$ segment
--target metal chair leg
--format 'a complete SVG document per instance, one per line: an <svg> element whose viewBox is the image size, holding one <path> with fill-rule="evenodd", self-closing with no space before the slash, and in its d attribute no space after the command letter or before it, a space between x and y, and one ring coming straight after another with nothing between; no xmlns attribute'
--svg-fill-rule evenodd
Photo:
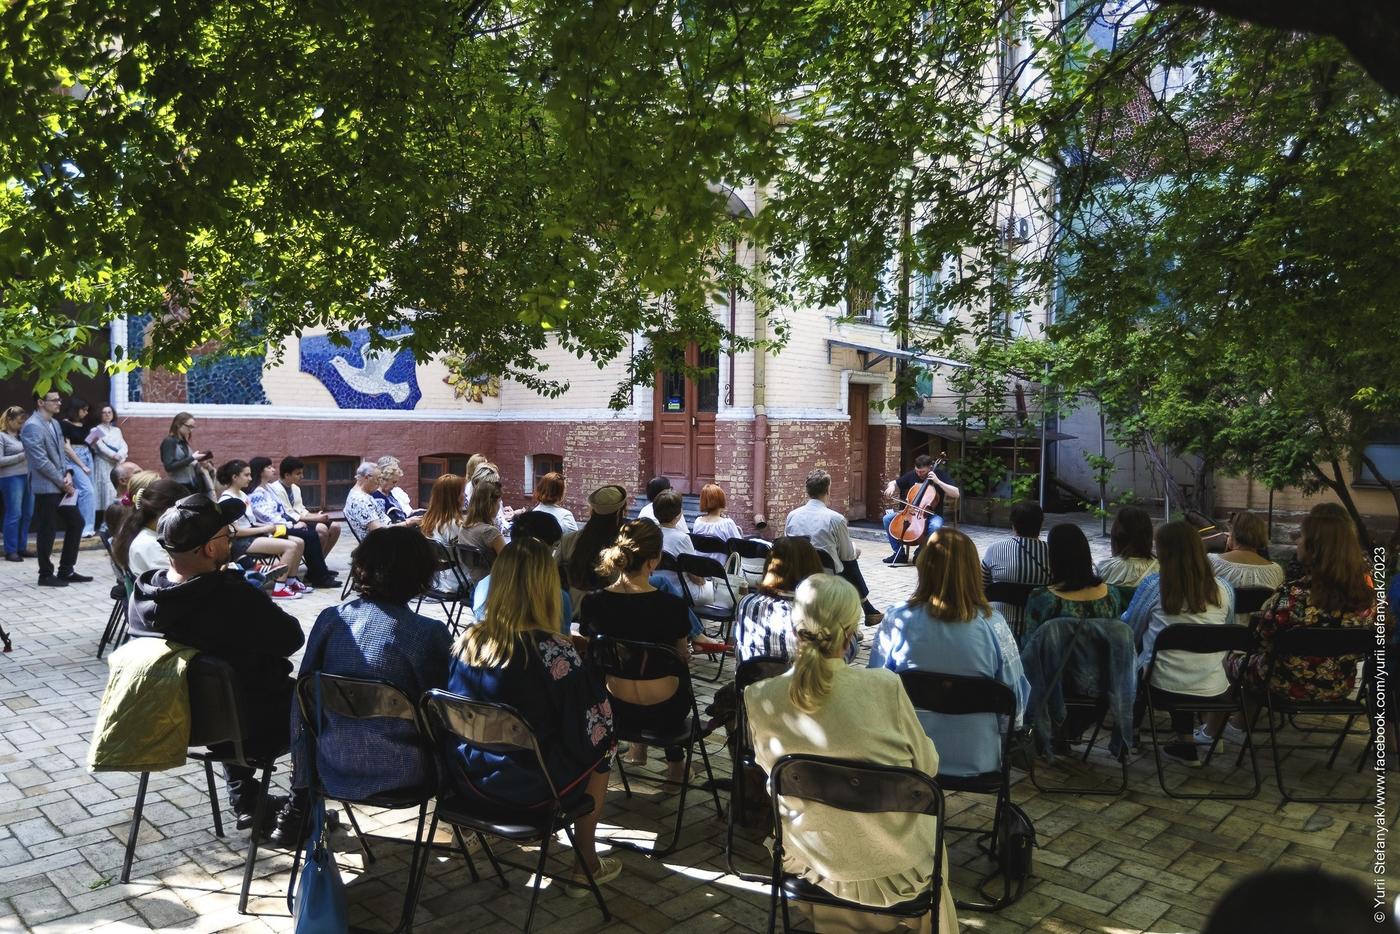
<svg viewBox="0 0 1400 934"><path fill-rule="evenodd" d="M553 838L553 834L545 834L541 840L540 853L536 870L532 895L526 919L522 931L526 934L530 931L537 905L544 875L550 844Z"/></svg>
<svg viewBox="0 0 1400 934"><path fill-rule="evenodd" d="M580 856L579 862L583 867L589 888L602 913L604 922L610 922L612 919L600 889L593 877L593 872ZM578 854L578 848L573 833L572 825L565 824L564 829L572 849Z"/></svg>
<svg viewBox="0 0 1400 934"><path fill-rule="evenodd" d="M206 783L216 837L222 838L225 836L223 828L222 817L213 773L212 762L209 758L204 758L204 765Z"/></svg>
<svg viewBox="0 0 1400 934"><path fill-rule="evenodd" d="M349 805L344 802L339 802L344 806L351 825L356 835L357 840L366 860L367 865L375 863L375 858L370 848L367 837L361 830Z"/></svg>
<svg viewBox="0 0 1400 934"><path fill-rule="evenodd" d="M268 765L263 772L257 798L246 858L238 906L238 914L247 914L247 905L258 847L270 802L269 784L273 766Z"/></svg>
<svg viewBox="0 0 1400 934"><path fill-rule="evenodd" d="M120 882L125 883L130 882L130 871L132 863L150 775L150 772L141 772L140 776L136 800L134 806L132 820L125 850L123 866L120 876Z"/></svg>
<svg viewBox="0 0 1400 934"><path fill-rule="evenodd" d="M479 830L476 834L490 863L498 876L502 889L505 890L509 888L509 883L505 876L501 866L484 835Z"/></svg>

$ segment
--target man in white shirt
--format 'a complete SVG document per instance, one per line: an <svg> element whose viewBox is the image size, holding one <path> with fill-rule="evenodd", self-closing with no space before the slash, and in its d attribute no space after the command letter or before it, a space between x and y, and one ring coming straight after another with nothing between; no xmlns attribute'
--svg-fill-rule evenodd
<svg viewBox="0 0 1400 934"><path fill-rule="evenodd" d="M647 485L646 491L648 500L647 504L640 509L638 519L646 519L660 525L655 514L655 500L661 493L672 489L670 480L663 476L653 478ZM690 531L688 523L682 515L677 526L688 535Z"/></svg>
<svg viewBox="0 0 1400 934"><path fill-rule="evenodd" d="M827 506L831 477L825 470L818 468L809 473L806 480L807 503L788 513L785 522L785 535L792 537L807 537L814 547L832 557L836 573L856 587L866 614L866 625L877 625L883 614L868 601L869 590L858 566L859 552L851 542L846 517Z"/></svg>
<svg viewBox="0 0 1400 934"><path fill-rule="evenodd" d="M299 485L304 473L304 463L299 457L288 456L279 464L279 482L268 485L269 490L276 498L284 511L293 517L297 522L314 528L321 540L323 554L328 554L337 542L340 534L340 528L333 523L329 514L325 512L312 512L305 507Z"/></svg>

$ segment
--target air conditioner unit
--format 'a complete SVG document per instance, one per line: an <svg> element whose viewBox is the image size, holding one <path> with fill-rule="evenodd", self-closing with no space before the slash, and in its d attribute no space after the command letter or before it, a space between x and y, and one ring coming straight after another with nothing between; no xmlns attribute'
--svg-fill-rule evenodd
<svg viewBox="0 0 1400 934"><path fill-rule="evenodd" d="M1014 215L1008 220L1005 230L1005 238L1008 243L1017 244L1024 244L1030 241L1032 234L1032 225L1030 217L1022 215Z"/></svg>

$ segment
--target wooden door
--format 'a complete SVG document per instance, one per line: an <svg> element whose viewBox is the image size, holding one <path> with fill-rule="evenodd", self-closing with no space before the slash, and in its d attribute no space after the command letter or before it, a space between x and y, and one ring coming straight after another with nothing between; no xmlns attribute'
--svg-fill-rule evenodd
<svg viewBox="0 0 1400 934"><path fill-rule="evenodd" d="M865 519L869 514L867 499L867 474L869 439L869 385L850 383L848 389L849 433L849 453L848 460L849 494L847 517L854 519Z"/></svg>
<svg viewBox="0 0 1400 934"><path fill-rule="evenodd" d="M677 491L683 494L697 494L703 485L714 481L716 469L715 418L717 413L719 388L716 351L702 351L693 343L682 353L678 352L658 370L654 405L656 430L655 455L658 475L667 477ZM712 370L692 379L685 376L684 365Z"/></svg>

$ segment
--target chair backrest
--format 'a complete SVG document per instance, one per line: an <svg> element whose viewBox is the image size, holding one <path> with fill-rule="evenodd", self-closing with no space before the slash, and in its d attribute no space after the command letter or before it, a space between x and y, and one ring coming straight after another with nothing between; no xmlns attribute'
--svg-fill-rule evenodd
<svg viewBox="0 0 1400 934"><path fill-rule="evenodd" d="M558 795L543 759L538 740L531 726L517 710L505 704L474 700L440 689L431 689L420 698L419 708L430 738L437 749L464 744L483 751L499 754L526 752L533 754L539 771L543 774L557 801Z"/></svg>
<svg viewBox="0 0 1400 934"><path fill-rule="evenodd" d="M1178 651L1205 654L1233 651L1248 652L1253 646L1253 636L1248 627L1231 623L1221 625L1177 623L1166 627L1158 635L1154 645L1154 655L1166 651Z"/></svg>
<svg viewBox="0 0 1400 934"><path fill-rule="evenodd" d="M603 635L595 635L589 645L589 658L605 676L640 681L672 677L679 678L688 687L690 678L688 667L672 647L662 644L618 639Z"/></svg>
<svg viewBox="0 0 1400 934"><path fill-rule="evenodd" d="M715 558L707 555L695 555L682 553L675 556L675 560L678 570L684 573L701 577L720 578L725 578L725 569L723 564Z"/></svg>
<svg viewBox="0 0 1400 934"><path fill-rule="evenodd" d="M740 694L750 685L782 673L792 666L791 661L771 656L759 656L740 662L737 667L734 684L736 692Z"/></svg>
<svg viewBox="0 0 1400 934"><path fill-rule="evenodd" d="M729 553L736 554L745 559L766 559L772 547L766 540L750 538L730 538L727 543Z"/></svg>
<svg viewBox="0 0 1400 934"><path fill-rule="evenodd" d="M824 570L828 573L835 574L836 570L834 558L830 553L823 549L818 548L816 551Z"/></svg>
<svg viewBox="0 0 1400 934"><path fill-rule="evenodd" d="M228 661L200 652L190 662L187 668L186 679L191 711L190 746L207 746L224 743L232 744L234 752L230 761L236 764L247 764L243 747L243 732L240 701L236 690L236 676Z"/></svg>
<svg viewBox="0 0 1400 934"><path fill-rule="evenodd" d="M437 571L455 569L456 560L453 554L443 543L431 538L426 538L434 556Z"/></svg>
<svg viewBox="0 0 1400 934"><path fill-rule="evenodd" d="M778 796L816 802L842 810L857 813L890 812L924 814L941 818L943 811L943 794L934 779L910 767L896 767L855 760L809 755L785 755L777 760L769 775L774 799L776 832L781 832L781 822L777 809ZM940 838L943 821L939 819Z"/></svg>
<svg viewBox="0 0 1400 934"><path fill-rule="evenodd" d="M385 680L355 678L313 671L297 680L297 698L304 722L315 736L319 736L322 726L315 714L317 681L320 683L322 712L349 719L393 718L407 721L419 726L418 710L411 698L400 689Z"/></svg>
<svg viewBox="0 0 1400 934"><path fill-rule="evenodd" d="M1277 590L1264 587L1241 587L1235 589L1235 607L1236 613L1252 613L1259 612L1271 596L1275 594Z"/></svg>
<svg viewBox="0 0 1400 934"><path fill-rule="evenodd" d="M721 537L699 533L690 533L690 540L697 551L704 553L724 555L728 555L729 549L727 541Z"/></svg>
<svg viewBox="0 0 1400 934"><path fill-rule="evenodd" d="M1016 711L1016 697L1011 688L993 678L952 674L923 670L906 670L898 673L913 706L917 709L948 715L961 715L981 713L991 713L1013 717Z"/></svg>
<svg viewBox="0 0 1400 934"><path fill-rule="evenodd" d="M1024 608L1031 593L1043 585L1004 581L994 581L986 585L985 594L988 601Z"/></svg>
<svg viewBox="0 0 1400 934"><path fill-rule="evenodd" d="M474 588L482 579L490 574L496 555L494 550L463 543L452 543L451 549L455 557L458 570L464 574L467 584Z"/></svg>
<svg viewBox="0 0 1400 934"><path fill-rule="evenodd" d="M1276 659L1286 657L1314 657L1318 658L1363 655L1368 654L1374 647L1374 630L1368 626L1348 627L1311 627L1283 629L1273 635L1272 655Z"/></svg>

